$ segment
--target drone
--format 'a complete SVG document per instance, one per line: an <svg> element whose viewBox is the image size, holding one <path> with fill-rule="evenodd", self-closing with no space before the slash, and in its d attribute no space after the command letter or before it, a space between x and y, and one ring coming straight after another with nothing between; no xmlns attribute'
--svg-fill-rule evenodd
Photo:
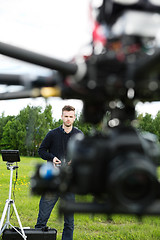
<svg viewBox="0 0 160 240"><path fill-rule="evenodd" d="M63 168L58 172L49 165L39 165L31 179L31 187L34 194L50 193L57 192L62 195L70 191L81 195L92 194L96 200L92 203L76 203L62 202L61 211L79 212L121 213L143 215L160 215L160 185L157 174L157 169L160 156L160 149L155 135L148 133L141 133L134 127L135 113L135 106L138 101L159 101L160 97L160 5L158 0L102 0L98 6L92 6L93 26L91 46L91 53L86 56L77 56L69 63L0 42L0 54L48 68L54 71L49 77L39 76L29 81L21 75L5 74L0 74L0 83L10 85L22 85L24 89L17 92L0 94L0 100L15 99L35 97L60 97L64 99L79 99L83 101L83 121L95 125L103 121L106 112L110 112L110 118L105 132L96 132L90 136L81 137L77 135L70 143L68 147L68 159L72 159L72 166L68 168ZM51 173L50 178L44 176L49 170ZM95 164L98 158L99 164Z"/></svg>

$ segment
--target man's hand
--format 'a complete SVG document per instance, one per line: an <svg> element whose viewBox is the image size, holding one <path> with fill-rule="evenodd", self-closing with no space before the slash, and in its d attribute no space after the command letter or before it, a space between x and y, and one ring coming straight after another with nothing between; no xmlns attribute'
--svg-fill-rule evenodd
<svg viewBox="0 0 160 240"><path fill-rule="evenodd" d="M53 158L53 163L55 167L56 167L56 166L61 164L61 161L56 157Z"/></svg>
<svg viewBox="0 0 160 240"><path fill-rule="evenodd" d="M68 163L69 167L70 166L72 162L71 159Z"/></svg>

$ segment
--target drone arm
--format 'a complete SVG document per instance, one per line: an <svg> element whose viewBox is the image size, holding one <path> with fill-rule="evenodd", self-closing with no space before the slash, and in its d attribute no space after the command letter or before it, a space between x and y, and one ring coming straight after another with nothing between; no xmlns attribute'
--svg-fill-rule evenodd
<svg viewBox="0 0 160 240"><path fill-rule="evenodd" d="M34 64L51 69L53 69L59 71L64 74L75 74L77 70L77 66L74 64L67 62L61 61L57 59L52 58L41 54L35 53L31 51L27 50L14 46L1 42L0 43L0 54L2 54L13 58L27 62Z"/></svg>

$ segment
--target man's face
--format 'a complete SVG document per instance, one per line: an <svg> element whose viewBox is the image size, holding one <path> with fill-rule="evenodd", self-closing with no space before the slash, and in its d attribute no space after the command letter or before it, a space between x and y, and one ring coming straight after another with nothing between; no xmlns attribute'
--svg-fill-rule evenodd
<svg viewBox="0 0 160 240"><path fill-rule="evenodd" d="M73 111L63 111L62 116L61 116L64 126L68 127L72 126L75 120L75 112Z"/></svg>

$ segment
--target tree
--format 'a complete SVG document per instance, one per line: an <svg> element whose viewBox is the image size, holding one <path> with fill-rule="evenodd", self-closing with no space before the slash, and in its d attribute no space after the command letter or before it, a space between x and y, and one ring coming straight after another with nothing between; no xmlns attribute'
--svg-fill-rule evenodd
<svg viewBox="0 0 160 240"><path fill-rule="evenodd" d="M44 137L49 130L54 126L52 116L52 109L51 105L48 105L42 113L42 107L34 107L28 106L22 110L20 112L16 117L9 117L5 118L3 114L1 118L0 117L0 121L2 124L3 128L0 129L1 131L1 139L0 143L1 145L1 149L17 149L19 150L21 155L33 156L37 156L38 154L38 149Z"/></svg>
<svg viewBox="0 0 160 240"><path fill-rule="evenodd" d="M18 149L21 155L26 156L38 156L38 149L42 141L48 132L50 130L59 127L62 123L61 119L57 120L53 119L52 114L52 105L47 105L43 111L41 107L34 107L28 106L22 110L20 112L17 116L10 116L4 117L4 114L1 115L0 120L0 149ZM160 142L160 113L159 111L154 119L151 114L145 114L145 117L141 114L136 117L139 123L138 130L150 132L157 135ZM74 125L80 129L81 129L84 135L89 135L92 131L93 128L96 131L101 132L103 126L100 124L93 127L93 125L89 123L84 123L82 114L76 118ZM106 115L105 125L109 118L109 117L110 116Z"/></svg>
<svg viewBox="0 0 160 240"><path fill-rule="evenodd" d="M137 117L139 124L138 128L142 131L147 131L153 133L155 133L154 124L153 125L154 121L151 114L146 113L144 117L143 116L142 114L138 116Z"/></svg>
<svg viewBox="0 0 160 240"><path fill-rule="evenodd" d="M26 133L24 141L26 145L26 154L30 156L36 156L38 153L38 149L43 139L46 134L50 129L51 128L53 123L52 118L52 109L51 105L47 105L43 113L41 107L33 107L27 106L22 112L21 110L20 116L21 120L24 120L24 131L26 131Z"/></svg>
<svg viewBox="0 0 160 240"><path fill-rule="evenodd" d="M92 124L88 123L86 123L83 121L83 117L82 114L77 118L76 119L74 125L81 130L84 134L84 135L88 135L88 134L90 131L92 127Z"/></svg>
<svg viewBox="0 0 160 240"><path fill-rule="evenodd" d="M5 117L3 112L2 115L0 117L0 150L5 148L4 147L2 144L2 137L5 125L6 125L8 121L12 121L12 119L16 118L13 116L9 116Z"/></svg>
<svg viewBox="0 0 160 240"><path fill-rule="evenodd" d="M20 122L19 125L16 119L17 118L13 118L7 122L3 129L2 137L1 142L1 147L6 149L19 149L19 140L18 135L17 133L19 132L18 129L20 125Z"/></svg>
<svg viewBox="0 0 160 240"><path fill-rule="evenodd" d="M153 121L153 132L156 136L157 135L159 141L160 143L160 111L159 111Z"/></svg>

